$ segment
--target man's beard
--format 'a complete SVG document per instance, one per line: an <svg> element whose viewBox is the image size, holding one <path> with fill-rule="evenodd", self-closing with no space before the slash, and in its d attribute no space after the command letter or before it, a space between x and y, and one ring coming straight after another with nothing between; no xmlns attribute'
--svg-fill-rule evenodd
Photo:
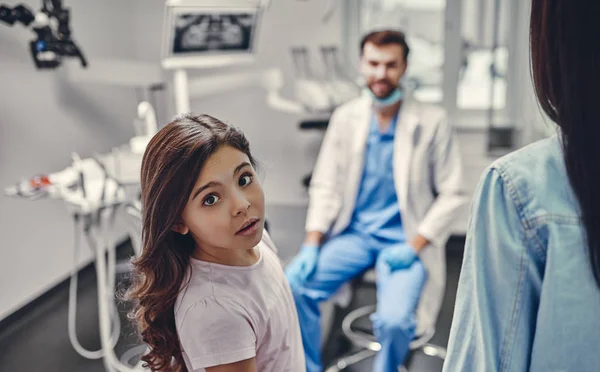
<svg viewBox="0 0 600 372"><path fill-rule="evenodd" d="M388 81L378 81L367 85L369 89L377 98L381 99L385 99L392 95L394 92L398 87L398 86L393 84ZM382 96L376 94L373 88L373 86L377 84L381 84L382 83L386 84L387 88L387 89L386 93Z"/></svg>

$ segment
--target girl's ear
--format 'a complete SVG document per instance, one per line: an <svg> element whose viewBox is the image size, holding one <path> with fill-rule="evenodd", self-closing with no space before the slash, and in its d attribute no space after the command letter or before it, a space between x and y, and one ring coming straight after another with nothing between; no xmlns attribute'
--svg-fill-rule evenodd
<svg viewBox="0 0 600 372"><path fill-rule="evenodd" d="M171 229L171 230L180 234L185 235L189 233L189 228L182 222L177 222Z"/></svg>

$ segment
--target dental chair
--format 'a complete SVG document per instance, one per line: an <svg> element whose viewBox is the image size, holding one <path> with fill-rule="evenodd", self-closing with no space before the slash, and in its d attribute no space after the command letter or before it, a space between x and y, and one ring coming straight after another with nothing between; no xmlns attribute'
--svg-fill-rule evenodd
<svg viewBox="0 0 600 372"><path fill-rule="evenodd" d="M324 75L316 74L310 61L309 49L304 46L297 46L291 48L295 79L295 95L304 107L304 116L298 126L301 131L314 130L326 132L331 115L338 106L360 95L361 88L352 76L346 72L346 68L342 64L337 45L321 46L320 50L324 68ZM312 172L302 177L302 183L305 188L309 188Z"/></svg>
<svg viewBox="0 0 600 372"><path fill-rule="evenodd" d="M382 348L374 336L369 316L376 311L376 304L362 306L352 310L343 317L342 324L342 335L356 350L339 359L332 365L326 369L326 372L335 372L342 371L365 360L374 356ZM417 333L418 333L410 345L410 351L406 361L410 361L413 354L417 351L421 351L426 355L444 360L446 356L446 348L430 343L430 342L435 333L435 328L422 330L417 326ZM352 297L350 301L341 301L334 296L332 300L336 302L337 306L342 306L354 303L358 291L363 288L374 288L376 284L376 272L372 268L349 284ZM409 371L405 365L399 367L399 371Z"/></svg>

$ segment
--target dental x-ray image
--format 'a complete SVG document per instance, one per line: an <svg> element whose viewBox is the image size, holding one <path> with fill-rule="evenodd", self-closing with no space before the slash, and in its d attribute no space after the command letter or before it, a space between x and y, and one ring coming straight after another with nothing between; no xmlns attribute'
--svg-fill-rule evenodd
<svg viewBox="0 0 600 372"><path fill-rule="evenodd" d="M251 40L255 22L256 14L250 12L244 13L239 12L215 13L198 14L197 12L191 13L185 13L177 15L175 19L172 53L176 55L180 54L217 51L250 51L251 47Z"/></svg>

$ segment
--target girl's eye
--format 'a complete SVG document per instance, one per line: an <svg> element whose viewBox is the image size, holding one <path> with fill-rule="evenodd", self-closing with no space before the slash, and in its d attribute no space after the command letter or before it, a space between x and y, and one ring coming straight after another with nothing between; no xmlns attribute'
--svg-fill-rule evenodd
<svg viewBox="0 0 600 372"><path fill-rule="evenodd" d="M217 203L220 199L217 195L213 194L209 194L203 201L203 205L207 206L211 206Z"/></svg>
<svg viewBox="0 0 600 372"><path fill-rule="evenodd" d="M248 185L251 183L252 183L253 178L252 175L248 174L246 174L242 176L239 181L239 186L243 187Z"/></svg>

